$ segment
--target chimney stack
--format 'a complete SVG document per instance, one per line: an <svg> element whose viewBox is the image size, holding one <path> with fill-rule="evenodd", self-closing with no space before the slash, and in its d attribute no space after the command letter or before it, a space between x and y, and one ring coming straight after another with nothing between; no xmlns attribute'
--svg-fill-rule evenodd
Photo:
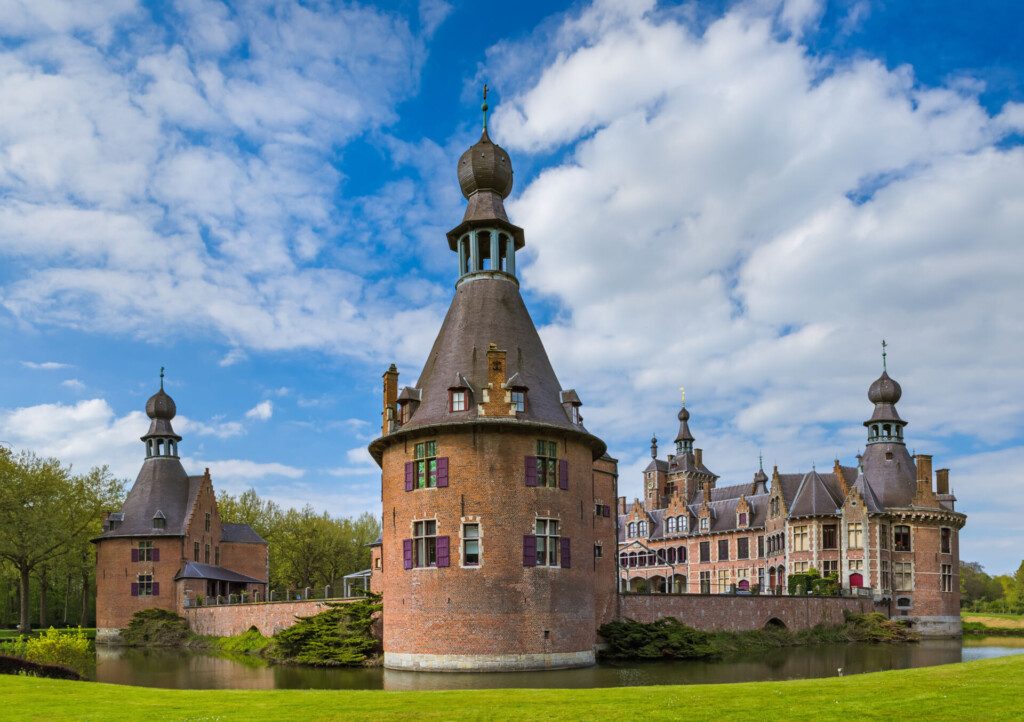
<svg viewBox="0 0 1024 722"><path fill-rule="evenodd" d="M949 488L949 468L937 469L935 473L936 477L936 494L947 495L950 493Z"/></svg>
<svg viewBox="0 0 1024 722"><path fill-rule="evenodd" d="M694 455L695 465L699 468L702 464L702 449L698 448L694 448Z"/></svg>
<svg viewBox="0 0 1024 722"><path fill-rule="evenodd" d="M914 456L917 473L917 486L919 491L926 490L930 491L932 487L932 455L919 454Z"/></svg>
<svg viewBox="0 0 1024 722"><path fill-rule="evenodd" d="M395 428L397 405L399 373L395 364L393 362L388 369L383 375L383 400L382 421L381 434L385 435L392 432Z"/></svg>
<svg viewBox="0 0 1024 722"><path fill-rule="evenodd" d="M617 513L620 515L626 515L626 496L618 496L617 499Z"/></svg>

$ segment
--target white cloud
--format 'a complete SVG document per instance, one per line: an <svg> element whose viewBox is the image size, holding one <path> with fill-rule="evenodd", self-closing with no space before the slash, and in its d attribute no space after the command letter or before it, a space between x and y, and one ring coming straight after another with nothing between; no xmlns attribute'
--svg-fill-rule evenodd
<svg viewBox="0 0 1024 722"><path fill-rule="evenodd" d="M74 378L70 378L61 382L61 386L77 392L83 391L86 388L84 383L78 379Z"/></svg>
<svg viewBox="0 0 1024 722"><path fill-rule="evenodd" d="M40 362L22 361L21 365L28 369L37 370L57 370L71 368L72 365L53 361Z"/></svg>
<svg viewBox="0 0 1024 722"><path fill-rule="evenodd" d="M291 479L301 478L305 474L304 470L293 466L275 462L257 462L249 460L230 459L222 460L205 460L186 458L182 462L193 469L209 468L216 479L221 480L232 486L236 486L240 482L245 482L261 480L270 477L283 477Z"/></svg>
<svg viewBox="0 0 1024 722"><path fill-rule="evenodd" d="M264 400L248 411L246 413L246 418L264 421L269 420L273 414L273 403L269 400Z"/></svg>
<svg viewBox="0 0 1024 722"><path fill-rule="evenodd" d="M221 367L230 367L246 359L248 355L241 349L235 348L230 350L219 360L218 365Z"/></svg>

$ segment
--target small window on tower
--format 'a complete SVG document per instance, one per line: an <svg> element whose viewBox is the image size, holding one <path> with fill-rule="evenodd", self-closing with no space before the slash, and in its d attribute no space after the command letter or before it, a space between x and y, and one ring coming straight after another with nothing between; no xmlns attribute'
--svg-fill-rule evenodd
<svg viewBox="0 0 1024 722"><path fill-rule="evenodd" d="M166 522L165 518L161 517L153 517L153 529L158 530L162 530L166 528Z"/></svg>
<svg viewBox="0 0 1024 722"><path fill-rule="evenodd" d="M526 393L525 389L513 389L511 393L511 400L516 412L525 412L526 406Z"/></svg>
<svg viewBox="0 0 1024 722"><path fill-rule="evenodd" d="M211 512L205 512L204 528L206 532L211 532Z"/></svg>
<svg viewBox="0 0 1024 722"><path fill-rule="evenodd" d="M468 402L467 397L467 391L464 389L452 389L450 393L450 410L453 412L459 412L466 411Z"/></svg>

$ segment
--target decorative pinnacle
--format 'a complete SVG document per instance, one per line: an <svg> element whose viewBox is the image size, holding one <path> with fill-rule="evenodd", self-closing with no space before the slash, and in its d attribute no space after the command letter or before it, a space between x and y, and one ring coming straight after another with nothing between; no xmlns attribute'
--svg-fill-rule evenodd
<svg viewBox="0 0 1024 722"><path fill-rule="evenodd" d="M883 339L881 343L882 349L883 371L887 371L887 355L886 351L887 345L886 341Z"/></svg>
<svg viewBox="0 0 1024 722"><path fill-rule="evenodd" d="M160 369L160 389L163 390L164 385L165 367L162 366Z"/></svg>
<svg viewBox="0 0 1024 722"><path fill-rule="evenodd" d="M487 84L484 84L483 89L483 102L481 106L481 110L483 115L483 130L486 131L487 127L487 114L489 107L487 101L488 88Z"/></svg>
<svg viewBox="0 0 1024 722"><path fill-rule="evenodd" d="M682 385L679 389L679 390L681 394L681 402L684 407L685 405L686 397L685 390L685 389Z"/></svg>
<svg viewBox="0 0 1024 722"><path fill-rule="evenodd" d="M762 472L763 470L763 453L759 452L759 468Z"/></svg>

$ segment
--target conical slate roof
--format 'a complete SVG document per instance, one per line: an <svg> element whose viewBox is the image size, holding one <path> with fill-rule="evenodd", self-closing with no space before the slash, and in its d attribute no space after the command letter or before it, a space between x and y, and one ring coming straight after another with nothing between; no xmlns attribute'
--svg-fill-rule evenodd
<svg viewBox="0 0 1024 722"><path fill-rule="evenodd" d="M837 499L829 490L825 482L815 469L805 475L790 507L789 515L791 518L807 516L833 515L842 503L842 499Z"/></svg>

